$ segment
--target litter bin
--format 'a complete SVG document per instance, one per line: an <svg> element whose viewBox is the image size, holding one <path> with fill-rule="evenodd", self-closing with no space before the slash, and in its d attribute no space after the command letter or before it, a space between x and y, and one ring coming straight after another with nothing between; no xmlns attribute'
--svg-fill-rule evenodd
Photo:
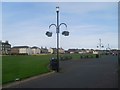
<svg viewBox="0 0 120 90"><path fill-rule="evenodd" d="M57 65L58 67L57 63L58 65L57 60L56 58L51 58L50 61L50 68L53 70L57 70Z"/></svg>
<svg viewBox="0 0 120 90"><path fill-rule="evenodd" d="M96 54L96 58L99 58L99 54Z"/></svg>

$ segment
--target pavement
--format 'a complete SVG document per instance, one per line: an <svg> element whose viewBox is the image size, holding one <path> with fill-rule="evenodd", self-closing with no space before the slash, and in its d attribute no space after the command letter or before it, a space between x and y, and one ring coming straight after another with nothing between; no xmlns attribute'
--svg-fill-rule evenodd
<svg viewBox="0 0 120 90"><path fill-rule="evenodd" d="M56 72L46 75L45 75L41 77L34 78L30 80L28 80L24 82L18 81L18 84L8 85L8 87L2 87L5 88L118 88L118 75L117 71L118 69L118 58L117 56L107 55L99 58L95 58L85 59L74 60L60 61L60 72Z"/></svg>

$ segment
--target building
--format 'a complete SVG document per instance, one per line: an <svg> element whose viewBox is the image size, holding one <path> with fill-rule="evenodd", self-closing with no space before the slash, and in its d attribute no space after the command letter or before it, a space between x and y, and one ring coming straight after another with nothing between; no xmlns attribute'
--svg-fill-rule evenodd
<svg viewBox="0 0 120 90"><path fill-rule="evenodd" d="M51 48L47 51L52 54L56 54L57 53L57 49L55 48ZM61 54L65 53L65 50L63 48L59 48L59 53Z"/></svg>
<svg viewBox="0 0 120 90"><path fill-rule="evenodd" d="M80 52L79 51L79 49L68 49L68 52L71 54Z"/></svg>
<svg viewBox="0 0 120 90"><path fill-rule="evenodd" d="M55 54L57 53L57 49L55 48L50 48L49 50L48 48L48 53Z"/></svg>
<svg viewBox="0 0 120 90"><path fill-rule="evenodd" d="M62 48L59 48L59 52L60 54L64 54L65 52L66 51Z"/></svg>
<svg viewBox="0 0 120 90"><path fill-rule="evenodd" d="M45 47L46 48L41 47L41 53L45 54L48 53L48 49Z"/></svg>
<svg viewBox="0 0 120 90"><path fill-rule="evenodd" d="M11 50L11 54L14 55L18 55L19 53L19 47L12 47Z"/></svg>
<svg viewBox="0 0 120 90"><path fill-rule="evenodd" d="M32 50L31 49L29 46L16 46L11 49L11 54L16 54L27 55L31 55L32 54Z"/></svg>
<svg viewBox="0 0 120 90"><path fill-rule="evenodd" d="M93 51L93 54L99 54L99 52L97 51Z"/></svg>
<svg viewBox="0 0 120 90"><path fill-rule="evenodd" d="M40 54L41 52L40 48L39 48L35 46L31 48L32 52L32 54Z"/></svg>
<svg viewBox="0 0 120 90"><path fill-rule="evenodd" d="M0 54L6 55L11 54L11 43L10 45L8 41L2 42L1 40L0 43Z"/></svg>
<svg viewBox="0 0 120 90"><path fill-rule="evenodd" d="M83 50L81 49L80 49L79 49L78 53L81 54L87 53Z"/></svg>

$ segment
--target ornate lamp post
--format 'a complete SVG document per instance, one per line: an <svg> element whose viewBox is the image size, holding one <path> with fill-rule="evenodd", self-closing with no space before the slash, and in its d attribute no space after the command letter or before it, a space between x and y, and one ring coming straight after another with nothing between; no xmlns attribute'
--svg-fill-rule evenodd
<svg viewBox="0 0 120 90"><path fill-rule="evenodd" d="M101 48L105 48L104 47L101 42L101 39L99 39L99 45L96 47L100 49L100 51L101 53ZM100 53L98 54L100 55Z"/></svg>
<svg viewBox="0 0 120 90"><path fill-rule="evenodd" d="M67 30L67 25L64 23L60 23L59 25L59 7L56 7L57 19L57 24L51 24L49 27L50 30L51 26L55 26L56 30L57 38L57 72L59 72L59 39L60 27L61 25L65 25L65 26ZM68 31L64 31L63 30L62 35L67 36L69 36L69 32ZM48 31L47 30L46 34L48 37L52 37L52 32Z"/></svg>

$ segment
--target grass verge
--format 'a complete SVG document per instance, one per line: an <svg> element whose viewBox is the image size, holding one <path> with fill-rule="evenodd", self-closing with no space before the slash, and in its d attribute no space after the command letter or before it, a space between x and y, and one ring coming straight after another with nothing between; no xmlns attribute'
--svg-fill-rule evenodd
<svg viewBox="0 0 120 90"><path fill-rule="evenodd" d="M34 76L40 74L48 72L50 72L49 68L47 67L49 63L49 58L52 56L50 55L44 55L40 56L3 56L2 59L2 84L4 84L15 81L17 79L23 79Z"/></svg>

